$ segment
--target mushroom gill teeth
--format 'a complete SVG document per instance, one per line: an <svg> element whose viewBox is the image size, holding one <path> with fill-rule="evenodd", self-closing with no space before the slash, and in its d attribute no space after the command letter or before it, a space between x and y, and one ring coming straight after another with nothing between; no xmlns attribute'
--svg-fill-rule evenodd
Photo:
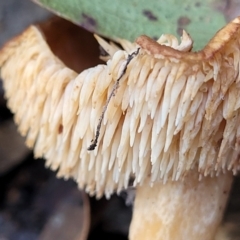
<svg viewBox="0 0 240 240"><path fill-rule="evenodd" d="M115 82L123 70L128 56L127 52L99 40L110 53L110 59L106 64L87 69L79 74L68 68L58 59L53 54L44 40L40 31L32 25L23 34L9 42L0 52L1 74L9 107L15 115L15 120L19 127L20 133L26 137L27 146L34 148L35 157L46 157L46 165L58 171L58 176L67 178L74 177L81 188L85 188L90 194L100 197L104 194L109 197L113 192L127 188L130 178L135 177L134 185L140 184L148 178L151 185L156 181L174 181L183 178L193 167L198 166L199 176L219 174L220 171L231 170L235 173L239 170L238 166L240 147L240 120L239 41L236 37L227 38L216 47L216 40L222 33L218 32L208 46L198 53L189 52L193 43L188 36L184 36L180 45L176 45L176 39L172 36L166 35L158 40L161 44L150 41L151 49L145 42L137 41L139 45L122 40L123 45L130 51L134 51L140 46L140 52L129 64L116 92L110 101L104 117L97 146L93 152L87 150L95 134L101 114ZM232 23L223 30L228 28L232 31ZM233 34L240 32L237 27ZM164 51L154 49L164 47Z"/></svg>

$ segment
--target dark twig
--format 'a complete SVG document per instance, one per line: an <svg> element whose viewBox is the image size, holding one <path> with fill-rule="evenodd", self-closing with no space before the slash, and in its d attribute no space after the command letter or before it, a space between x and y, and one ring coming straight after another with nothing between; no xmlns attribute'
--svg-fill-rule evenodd
<svg viewBox="0 0 240 240"><path fill-rule="evenodd" d="M111 93L107 100L102 112L102 113L99 119L99 123L98 123L96 132L94 141L93 139L92 142L92 143L88 148L88 150L91 151L95 149L97 145L99 136L100 135L100 131L103 119L108 106L111 99L115 94L116 91L119 86L120 79L121 79L126 72L128 66L130 62L134 57L138 55L140 48L137 49L137 50L130 54L129 54L125 65L122 72L121 73L119 77L114 85Z"/></svg>

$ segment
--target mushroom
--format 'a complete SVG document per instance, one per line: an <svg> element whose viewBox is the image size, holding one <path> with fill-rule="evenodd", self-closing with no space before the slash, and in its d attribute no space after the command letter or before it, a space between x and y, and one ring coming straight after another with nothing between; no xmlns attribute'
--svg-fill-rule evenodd
<svg viewBox="0 0 240 240"><path fill-rule="evenodd" d="M239 46L240 18L236 18L216 34L202 51L192 52L192 39L184 32L180 45L174 36L164 35L156 42L145 36L140 36L134 44L124 40L120 40L123 50L98 38L100 43L110 55L108 62L83 71L79 74L64 65L52 52L46 42L42 33L37 26L30 26L24 33L7 43L0 52L1 74L9 107L12 111L20 132L26 139L26 144L34 150L35 157L46 157L46 165L58 171L58 176L67 178L72 177L76 180L80 188L84 188L91 195L110 197L112 193L128 188L130 179L134 179L133 186L137 187L133 218L130 229L130 240L141 239L169 240L180 239L209 240L213 238L224 211L233 176L239 170L240 136L240 92L239 61L240 53Z"/></svg>

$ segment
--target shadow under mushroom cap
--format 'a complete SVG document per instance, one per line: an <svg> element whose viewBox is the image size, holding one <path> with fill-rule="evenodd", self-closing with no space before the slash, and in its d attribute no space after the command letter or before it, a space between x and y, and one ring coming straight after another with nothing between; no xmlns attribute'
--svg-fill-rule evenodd
<svg viewBox="0 0 240 240"><path fill-rule="evenodd" d="M9 107L15 115L15 121L19 126L19 130L26 138L27 146L34 148L35 157L43 157L47 160L46 164L54 170L58 169L58 175L66 178L73 177L79 185L91 194L110 196L115 191L120 191L128 186L130 178L134 178L134 185L142 184L148 177L150 184L159 181L177 181L187 175L190 169L197 167L199 171L199 177L218 174L228 170L235 173L239 170L240 136L240 91L239 60L240 54L239 41L240 24L237 19L218 32L206 47L198 53L185 52L174 49L170 46L161 46L152 41L153 47L149 50L149 45L140 45L140 53L130 62L115 95L109 103L100 133L99 142L94 152L87 150L95 134L99 119L108 97L127 60L128 54L125 50L114 50L110 60L105 64L84 70L79 74L65 66L51 51L39 29L34 26L29 27L25 32L5 45L0 54L1 77L3 78L5 93ZM136 50L139 45L122 41L130 51ZM229 33L227 38L219 39L223 34ZM155 52L154 49L161 49L165 51ZM183 37L182 41L190 41Z"/></svg>

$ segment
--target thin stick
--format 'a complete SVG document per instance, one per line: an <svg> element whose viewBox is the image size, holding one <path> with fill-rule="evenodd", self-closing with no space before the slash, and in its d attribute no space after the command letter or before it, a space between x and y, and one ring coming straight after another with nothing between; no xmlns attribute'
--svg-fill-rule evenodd
<svg viewBox="0 0 240 240"><path fill-rule="evenodd" d="M94 141L93 139L92 142L92 143L88 148L88 150L91 151L95 149L97 145L99 136L100 135L100 131L103 119L108 106L111 99L115 94L116 91L119 86L120 79L121 79L126 72L127 68L127 67L133 58L138 55L140 48L137 49L137 50L130 54L129 54L125 65L122 72L121 73L119 77L116 81L116 82L113 87L112 91L106 102L105 106L104 107L98 123L96 132Z"/></svg>

